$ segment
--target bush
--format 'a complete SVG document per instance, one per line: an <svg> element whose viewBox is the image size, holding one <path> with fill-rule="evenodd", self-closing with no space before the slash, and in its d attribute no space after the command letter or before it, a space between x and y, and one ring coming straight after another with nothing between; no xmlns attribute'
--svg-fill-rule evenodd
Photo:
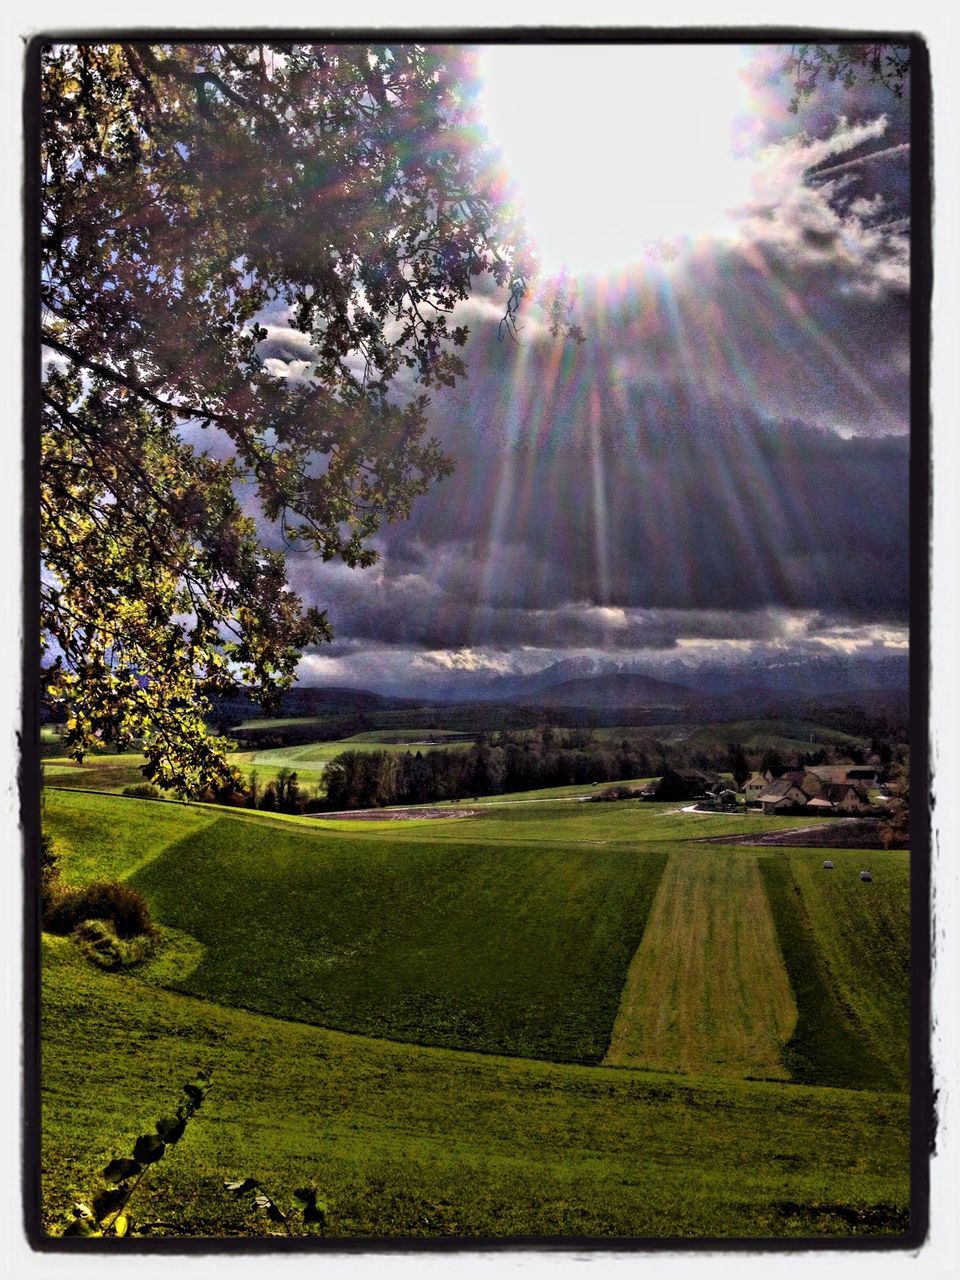
<svg viewBox="0 0 960 1280"><path fill-rule="evenodd" d="M127 884L101 881L78 888L64 890L54 895L45 911L43 924L51 933L70 934L83 922L92 920L109 921L119 939L127 939L140 935L154 936L155 930L146 900L140 892Z"/></svg>
<svg viewBox="0 0 960 1280"><path fill-rule="evenodd" d="M155 949L155 938L153 934L142 934L128 940L118 937L109 921L91 919L80 922L74 931L74 936L84 954L93 962L103 968L113 970L138 964L151 956Z"/></svg>
<svg viewBox="0 0 960 1280"><path fill-rule="evenodd" d="M123 788L122 794L129 797L149 799L157 799L161 798L161 793L159 788L154 784L147 782L131 785Z"/></svg>

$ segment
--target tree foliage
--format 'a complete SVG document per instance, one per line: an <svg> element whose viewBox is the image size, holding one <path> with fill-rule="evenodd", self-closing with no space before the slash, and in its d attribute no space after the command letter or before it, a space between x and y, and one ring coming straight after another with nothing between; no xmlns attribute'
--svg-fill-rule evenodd
<svg viewBox="0 0 960 1280"><path fill-rule="evenodd" d="M419 752L346 751L325 766L326 807L331 810L425 803L549 787L621 780L649 776L651 761L640 743L624 740L618 745L580 731L550 730L506 732L481 739L469 749Z"/></svg>
<svg viewBox="0 0 960 1280"><path fill-rule="evenodd" d="M797 115L801 106L826 84L838 82L846 91L867 85L881 85L897 98L903 97L909 76L911 60L909 46L888 43L851 41L837 44L799 44L793 46L781 69L791 80L793 93L787 109Z"/></svg>
<svg viewBox="0 0 960 1280"><path fill-rule="evenodd" d="M376 559L370 540L384 522L398 520L452 465L426 427L429 395L461 377L467 329L450 314L485 275L517 299L531 267L487 156L471 105L469 57L463 50L409 45L131 44L51 46L42 57L42 295L45 369L42 391L41 584L45 695L68 713L66 746L78 758L99 743L142 741L149 777L185 792L225 781L221 744L206 733L207 694L241 683L266 701L290 684L302 649L331 637L326 615L303 605L287 584L284 553L264 547L259 516L280 531L286 543L361 568ZM265 314L302 334L311 358L296 376L283 376L264 358Z"/></svg>

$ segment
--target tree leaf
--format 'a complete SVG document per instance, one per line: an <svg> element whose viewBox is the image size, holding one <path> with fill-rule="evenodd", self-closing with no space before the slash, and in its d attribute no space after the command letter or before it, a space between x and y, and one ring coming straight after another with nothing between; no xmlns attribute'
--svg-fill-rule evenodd
<svg viewBox="0 0 960 1280"><path fill-rule="evenodd" d="M93 1198L93 1210L96 1221L100 1223L123 1205L128 1193L125 1187L115 1187L102 1190Z"/></svg>
<svg viewBox="0 0 960 1280"><path fill-rule="evenodd" d="M328 1212L328 1207L325 1201L321 1199L316 1199L305 1206L302 1214L304 1223L308 1225L314 1224L319 1225L323 1225L326 1220Z"/></svg>
<svg viewBox="0 0 960 1280"><path fill-rule="evenodd" d="M126 1180L137 1175L141 1170L141 1165L137 1160L128 1158L119 1158L111 1161L103 1171L103 1176L107 1181L115 1184Z"/></svg>
<svg viewBox="0 0 960 1280"><path fill-rule="evenodd" d="M166 1117L160 1119L156 1125L156 1131L160 1139L167 1145L175 1145L185 1133L186 1121L181 1117Z"/></svg>
<svg viewBox="0 0 960 1280"><path fill-rule="evenodd" d="M85 1238L102 1236L103 1232L91 1222L85 1219L75 1219L67 1226L62 1235L69 1237L83 1237Z"/></svg>
<svg viewBox="0 0 960 1280"><path fill-rule="evenodd" d="M143 1164L151 1164L161 1159L165 1150L165 1144L156 1133L142 1134L137 1140L134 1147L134 1158Z"/></svg>
<svg viewBox="0 0 960 1280"><path fill-rule="evenodd" d="M327 1209L326 1202L319 1198L318 1189L312 1185L294 1190L292 1197L293 1205L301 1211L305 1225L322 1224L326 1221Z"/></svg>
<svg viewBox="0 0 960 1280"><path fill-rule="evenodd" d="M128 1232L129 1220L124 1214L120 1214L115 1220L113 1224L113 1229L116 1236L121 1237L125 1236Z"/></svg>

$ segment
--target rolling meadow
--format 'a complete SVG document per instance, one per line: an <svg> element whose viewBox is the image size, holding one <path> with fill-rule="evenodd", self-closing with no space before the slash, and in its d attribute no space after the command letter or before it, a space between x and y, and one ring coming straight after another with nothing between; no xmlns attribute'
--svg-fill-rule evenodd
<svg viewBox="0 0 960 1280"><path fill-rule="evenodd" d="M255 1175L280 1196L307 1180L323 1188L332 1236L812 1237L903 1233L908 1226L908 854L701 842L790 828L796 819L695 813L665 803L587 803L583 787L488 798L432 820L379 814L371 821L271 814L59 788L53 778L44 793L43 829L55 840L67 884L117 878L143 893L161 935L154 955L116 973L91 964L73 939L46 935L43 942L43 1200L50 1228L199 1066L211 1071L215 1088L187 1136L138 1193L142 1220L177 1221L186 1235L243 1235L262 1230L223 1191L223 1181ZM859 881L866 858L874 879Z"/></svg>

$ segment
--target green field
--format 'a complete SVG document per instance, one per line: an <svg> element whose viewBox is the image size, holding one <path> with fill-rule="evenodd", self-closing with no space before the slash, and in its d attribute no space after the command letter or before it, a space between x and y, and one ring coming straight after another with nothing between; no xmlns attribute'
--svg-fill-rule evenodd
<svg viewBox="0 0 960 1280"><path fill-rule="evenodd" d="M757 752L775 750L786 753L806 752L818 746L847 747L852 745L865 746L867 740L834 728L805 720L779 719L752 719L702 724L677 722L643 726L611 726L593 730L596 736L619 742L624 739L644 738L669 744L681 743L691 748L725 747L731 743L738 743L748 751Z"/></svg>
<svg viewBox="0 0 960 1280"><path fill-rule="evenodd" d="M103 974L85 963L68 940L52 939L44 947L43 1210L48 1223L98 1184L97 1172L165 1111L200 1064L212 1068L215 1087L184 1140L147 1180L136 1201L140 1221L177 1221L188 1235L250 1235L256 1226L222 1190L223 1180L253 1175L263 1179L279 1199L304 1182L316 1181L330 1202L330 1233L337 1236L789 1236L897 1232L905 1230L906 1100L896 1095L704 1080L619 1069L581 1067L415 1047L351 1036L223 1007L144 985L135 978Z"/></svg>
<svg viewBox="0 0 960 1280"><path fill-rule="evenodd" d="M89 754L82 764L62 756L44 758L42 762L42 776L44 784L56 787L119 793L127 786L142 784L144 780L142 769L146 758L136 753L111 754Z"/></svg>
<svg viewBox="0 0 960 1280"><path fill-rule="evenodd" d="M219 1178L255 1174L282 1187L317 1178L330 1193L339 1234L819 1235L904 1231L907 1212L908 854L835 852L836 871L822 871L823 851L696 843L698 837L788 829L796 819L686 813L668 804L577 802L589 787L474 806L476 816L425 821L311 819L50 789L45 792L44 826L57 839L68 881L122 876L144 892L167 940L158 957L126 975L96 971L69 940L51 939L44 970L45 1201L51 1211L74 1195L130 1132L202 1064L214 1067L218 1086L181 1149L157 1177L150 1210L162 1219L175 1199L198 1235L250 1231L217 1190ZM875 879L858 881L866 857Z"/></svg>
<svg viewBox="0 0 960 1280"><path fill-rule="evenodd" d="M247 778L255 770L262 784L275 779L280 769L294 770L303 784L317 784L327 763L347 751L374 752L392 751L399 752L434 751L467 749L473 740L440 731L378 730L332 741L285 747L266 748L253 751L236 751L229 756L230 762L240 768Z"/></svg>
<svg viewBox="0 0 960 1280"><path fill-rule="evenodd" d="M728 1075L751 1074L790 1078L781 1060L781 1048L794 1028L796 1009L754 854L741 848L724 849L711 845L679 848L670 854L667 869L661 880L648 925L629 972L607 1059L610 1064L656 1066L668 1069Z"/></svg>
<svg viewBox="0 0 960 1280"><path fill-rule="evenodd" d="M275 779L282 768L297 772L302 789L311 794L322 789L322 773L326 763L347 751L416 751L464 749L471 745L473 738L445 730L428 729L386 729L365 732L346 738L295 746L233 751L227 756L229 763L237 767L248 782L255 771L262 787ZM117 754L89 754L81 764L63 755L58 734L52 726L45 726L42 734L43 776L45 785L116 793L144 781L141 770L146 759L136 752ZM300 724L309 725L315 722L306 717L302 722L294 720L249 722L260 726Z"/></svg>
<svg viewBox="0 0 960 1280"><path fill-rule="evenodd" d="M773 748L785 752L808 751L815 746L833 746L846 747L852 744L860 744L862 740L846 732L807 721L784 719L768 719L710 724L695 727L683 740L693 747L723 746L731 742L738 742L747 750L760 751Z"/></svg>

